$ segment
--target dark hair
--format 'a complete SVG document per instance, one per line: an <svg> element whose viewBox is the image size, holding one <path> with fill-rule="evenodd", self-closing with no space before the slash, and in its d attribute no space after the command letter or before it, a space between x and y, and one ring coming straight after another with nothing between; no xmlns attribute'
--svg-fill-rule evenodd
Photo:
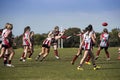
<svg viewBox="0 0 120 80"><path fill-rule="evenodd" d="M31 31L30 34L34 33L34 31Z"/></svg>
<svg viewBox="0 0 120 80"><path fill-rule="evenodd" d="M87 32L88 31L88 27L86 27L84 31Z"/></svg>
<svg viewBox="0 0 120 80"><path fill-rule="evenodd" d="M30 30L31 29L30 26L28 26L24 28L24 31L23 36L28 29Z"/></svg>
<svg viewBox="0 0 120 80"><path fill-rule="evenodd" d="M104 32L108 33L108 32L107 28L104 28L103 31Z"/></svg>
<svg viewBox="0 0 120 80"><path fill-rule="evenodd" d="M58 25L57 27L56 25L54 29L59 29Z"/></svg>
<svg viewBox="0 0 120 80"><path fill-rule="evenodd" d="M92 31L93 29L93 28L91 24L89 24L87 28L88 31Z"/></svg>

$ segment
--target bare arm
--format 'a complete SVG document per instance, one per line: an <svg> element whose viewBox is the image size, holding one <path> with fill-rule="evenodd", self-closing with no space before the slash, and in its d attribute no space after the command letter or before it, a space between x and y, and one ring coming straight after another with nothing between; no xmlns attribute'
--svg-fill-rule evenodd
<svg viewBox="0 0 120 80"><path fill-rule="evenodd" d="M91 36L91 37L94 44L96 43L96 41L93 33Z"/></svg>

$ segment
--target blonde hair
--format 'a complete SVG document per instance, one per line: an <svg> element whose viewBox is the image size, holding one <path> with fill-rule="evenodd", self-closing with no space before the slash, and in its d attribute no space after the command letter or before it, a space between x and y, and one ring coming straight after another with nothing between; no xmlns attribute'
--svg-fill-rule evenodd
<svg viewBox="0 0 120 80"><path fill-rule="evenodd" d="M8 29L12 30L13 28L13 24L9 23L6 23L5 28Z"/></svg>
<svg viewBox="0 0 120 80"><path fill-rule="evenodd" d="M6 27L11 23L6 23L4 28L8 28Z"/></svg>

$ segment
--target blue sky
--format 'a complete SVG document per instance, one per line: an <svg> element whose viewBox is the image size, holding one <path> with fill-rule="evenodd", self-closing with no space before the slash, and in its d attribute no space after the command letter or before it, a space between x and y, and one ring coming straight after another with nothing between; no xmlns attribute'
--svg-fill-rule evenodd
<svg viewBox="0 0 120 80"><path fill-rule="evenodd" d="M104 27L101 26L102 22L108 22L109 25L107 27L110 32L113 28L119 27L120 29L120 0L0 0L0 28L3 28L6 22L8 22L13 23L14 27L13 32L15 35L19 35L23 33L24 27L29 26L27 25L31 26L31 29L36 33L46 33L49 31L50 31L57 25L63 28L77 27L83 29L88 25L91 24L93 25L95 31L97 32L101 32Z"/></svg>

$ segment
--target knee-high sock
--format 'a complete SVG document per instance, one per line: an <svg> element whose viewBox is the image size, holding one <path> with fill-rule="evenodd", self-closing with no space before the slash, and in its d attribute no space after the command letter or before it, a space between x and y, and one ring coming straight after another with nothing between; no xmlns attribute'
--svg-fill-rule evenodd
<svg viewBox="0 0 120 80"><path fill-rule="evenodd" d="M54 50L55 57L56 56L60 56L58 54L58 50Z"/></svg>
<svg viewBox="0 0 120 80"><path fill-rule="evenodd" d="M90 58L91 58L89 54L86 59L86 62L89 62Z"/></svg>
<svg viewBox="0 0 120 80"><path fill-rule="evenodd" d="M106 53L107 58L110 58L109 52L107 51L105 51Z"/></svg>
<svg viewBox="0 0 120 80"><path fill-rule="evenodd" d="M28 58L31 58L32 54L30 51Z"/></svg>
<svg viewBox="0 0 120 80"><path fill-rule="evenodd" d="M4 55L4 64L8 64L7 63L8 56L6 55Z"/></svg>
<svg viewBox="0 0 120 80"><path fill-rule="evenodd" d="M78 55L75 55L72 61L74 63L78 57Z"/></svg>
<svg viewBox="0 0 120 80"><path fill-rule="evenodd" d="M10 61L9 59L8 64L11 64L11 60Z"/></svg>
<svg viewBox="0 0 120 80"><path fill-rule="evenodd" d="M22 54L22 59L24 57L25 53L24 51Z"/></svg>

